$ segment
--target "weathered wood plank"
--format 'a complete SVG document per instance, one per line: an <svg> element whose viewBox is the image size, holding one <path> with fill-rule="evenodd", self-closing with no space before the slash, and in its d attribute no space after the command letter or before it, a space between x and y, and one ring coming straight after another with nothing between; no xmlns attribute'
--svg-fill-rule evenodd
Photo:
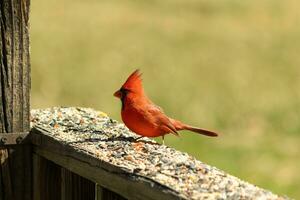
<svg viewBox="0 0 300 200"><path fill-rule="evenodd" d="M28 33L29 26L28 22L29 8L30 0L2 0L0 3L0 75L0 96L1 100L0 113L0 133L19 132L24 132L29 131L29 106L30 76L29 43L29 31Z"/></svg>
<svg viewBox="0 0 300 200"><path fill-rule="evenodd" d="M0 133L21 132L29 132L29 107L30 73L29 46L29 35L28 30L29 26L28 21L30 0L1 0L0 3L0 100ZM1 179L4 190L1 194L0 199L28 200L32 200L31 170L30 153L30 147L17 147L5 148L0 150L0 156L9 155L6 157L2 157L1 172L2 174Z"/></svg>
<svg viewBox="0 0 300 200"><path fill-rule="evenodd" d="M106 188L128 199L244 199L285 199L266 190L257 187L228 174L223 171L199 161L185 153L176 150L167 146L158 144L154 141L147 139L136 141L137 136L131 132L122 124L116 122L101 112L90 109L82 108L50 108L52 109L36 110L32 111L32 115L33 129L31 133L33 137L34 151L38 154L54 162L79 175L99 184L102 188L102 192L98 197L106 198L104 196Z"/></svg>
<svg viewBox="0 0 300 200"><path fill-rule="evenodd" d="M35 129L32 131L33 143L37 146L33 149L35 153L79 175L99 184L105 188L108 188L115 193L120 194L125 198L130 199L147 199L151 200L162 199L166 200L171 199L182 199L176 192L160 184L141 176L137 176L126 172L121 169L90 156L81 152L76 151L68 146L61 143L46 135L43 135L42 130Z"/></svg>
<svg viewBox="0 0 300 200"><path fill-rule="evenodd" d="M13 198L15 200L31 200L32 198L32 169L31 146L29 145L23 145L19 146L16 146L9 149L10 154L9 155L9 160L12 184Z"/></svg>
<svg viewBox="0 0 300 200"><path fill-rule="evenodd" d="M103 188L102 191L102 199L105 200L125 200L127 199L122 196L116 193L109 190L110 189Z"/></svg>
<svg viewBox="0 0 300 200"><path fill-rule="evenodd" d="M61 168L61 196L61 200L95 200L95 183L91 182L91 181L80 176L64 168Z"/></svg>
<svg viewBox="0 0 300 200"><path fill-rule="evenodd" d="M96 193L95 200L126 200L126 198L122 197L122 196L107 189L102 187L98 184L96 184Z"/></svg>
<svg viewBox="0 0 300 200"><path fill-rule="evenodd" d="M34 153L33 158L33 175L34 194L33 196L34 200L95 200L95 183L88 180L75 174L68 170L63 168L52 162Z"/></svg>
<svg viewBox="0 0 300 200"><path fill-rule="evenodd" d="M34 154L33 159L34 166L33 167L34 172L33 173L33 178L34 192L33 199L36 200L57 200L61 199L61 167L54 163L36 154Z"/></svg>
<svg viewBox="0 0 300 200"><path fill-rule="evenodd" d="M42 200L41 197L41 170L42 160L43 158L36 154L33 154L33 200Z"/></svg>
<svg viewBox="0 0 300 200"><path fill-rule="evenodd" d="M103 195L103 187L102 187L98 184L96 184L96 189L95 187L96 191L95 200L104 200Z"/></svg>
<svg viewBox="0 0 300 200"><path fill-rule="evenodd" d="M0 199L11 199L13 198L11 184L11 180L9 168L8 157L9 155L7 150L2 150L4 151L0 151L1 165L1 180L3 181L0 181L2 186L1 187L1 195Z"/></svg>

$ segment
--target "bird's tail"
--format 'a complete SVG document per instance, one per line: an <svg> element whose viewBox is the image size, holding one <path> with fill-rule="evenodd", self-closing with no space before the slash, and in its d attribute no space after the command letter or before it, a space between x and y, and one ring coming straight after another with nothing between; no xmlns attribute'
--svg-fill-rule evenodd
<svg viewBox="0 0 300 200"><path fill-rule="evenodd" d="M180 131L181 130L187 130L197 133L208 136L213 137L217 137L218 135L218 133L208 130L196 127L191 126L183 123L177 120L173 119L170 118L170 119L172 123L176 129L176 130Z"/></svg>
<svg viewBox="0 0 300 200"><path fill-rule="evenodd" d="M194 127L187 125L186 126L185 124L184 129L187 130L197 133L208 136L213 137L217 137L218 135L217 133L212 131L200 128Z"/></svg>

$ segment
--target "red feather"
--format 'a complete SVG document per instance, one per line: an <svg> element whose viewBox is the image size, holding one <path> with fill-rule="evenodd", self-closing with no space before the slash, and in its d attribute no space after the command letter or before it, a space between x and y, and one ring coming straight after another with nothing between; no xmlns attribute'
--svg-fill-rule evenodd
<svg viewBox="0 0 300 200"><path fill-rule="evenodd" d="M122 119L126 126L132 131L142 136L153 137L163 136L170 133L178 135L177 131L183 130L187 130L204 135L214 137L219 135L215 132L204 129L191 126L183 123L177 120L170 118L166 116L161 108L157 106L145 95L142 84L141 74L138 69L131 74L121 88L114 95L122 100L122 111L121 113Z"/></svg>
<svg viewBox="0 0 300 200"><path fill-rule="evenodd" d="M143 90L142 83L141 75L142 75L138 69L136 70L128 77L126 81L123 85L122 88L134 91L138 91Z"/></svg>

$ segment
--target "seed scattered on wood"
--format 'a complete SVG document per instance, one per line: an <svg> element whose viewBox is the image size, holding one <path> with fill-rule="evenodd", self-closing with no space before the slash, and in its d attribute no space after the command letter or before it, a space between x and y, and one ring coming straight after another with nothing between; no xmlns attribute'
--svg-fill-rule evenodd
<svg viewBox="0 0 300 200"><path fill-rule="evenodd" d="M31 126L41 127L50 130L49 135L54 138L66 144L100 160L112 164L129 173L133 173L137 176L141 176L158 183L162 184L178 193L181 198L186 199L288 199L285 197L280 197L270 192L243 181L220 170L195 159L187 154L157 143L153 140L146 138L139 139L136 143L138 135L128 130L124 125L108 117L105 113L86 108L56 108L37 110L32 110L31 115Z"/></svg>

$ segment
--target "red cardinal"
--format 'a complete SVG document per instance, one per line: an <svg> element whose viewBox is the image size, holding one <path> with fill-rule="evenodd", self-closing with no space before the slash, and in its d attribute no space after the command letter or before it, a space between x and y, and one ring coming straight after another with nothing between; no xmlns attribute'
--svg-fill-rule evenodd
<svg viewBox="0 0 300 200"><path fill-rule="evenodd" d="M215 132L191 126L183 123L179 121L168 117L159 106L155 105L145 94L142 84L141 74L138 69L130 75L126 81L119 90L114 93L114 96L121 99L122 104L122 108L121 113L122 119L126 126L132 131L143 137L155 137L162 136L163 142L164 144L164 135L171 133L178 136L178 131L183 130L187 130L204 135L214 137L219 135Z"/></svg>

